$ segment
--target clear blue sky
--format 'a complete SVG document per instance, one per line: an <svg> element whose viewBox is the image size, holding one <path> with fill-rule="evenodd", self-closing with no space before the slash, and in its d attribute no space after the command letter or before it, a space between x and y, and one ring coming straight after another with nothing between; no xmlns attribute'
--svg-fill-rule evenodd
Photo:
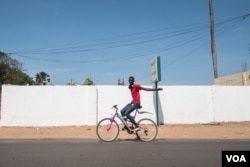
<svg viewBox="0 0 250 167"><path fill-rule="evenodd" d="M115 85L118 79L124 78L127 85L127 80L130 75L134 75L138 83L145 85L151 85L151 75L150 62L156 55L161 57L161 66L162 80L158 85L213 85L213 72L210 43L209 12L208 0L80 0L0 0L0 19L1 23L0 32L0 51L11 54L12 58L16 59L24 64L27 74L34 78L36 73L43 71L49 74L53 85L64 85L71 81L81 84L87 77L91 77L96 85ZM250 13L250 0L213 0L216 33L215 33L218 61L218 70L219 76L229 75L242 72L242 62L250 66L250 17L234 19Z"/></svg>

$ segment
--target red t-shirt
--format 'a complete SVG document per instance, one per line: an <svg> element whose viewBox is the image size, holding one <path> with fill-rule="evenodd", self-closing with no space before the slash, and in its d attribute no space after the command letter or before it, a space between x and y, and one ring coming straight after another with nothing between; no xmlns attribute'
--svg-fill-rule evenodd
<svg viewBox="0 0 250 167"><path fill-rule="evenodd" d="M132 97L132 102L140 103L140 92L139 92L141 89L142 88L141 85L137 84L133 84L132 88L130 89Z"/></svg>

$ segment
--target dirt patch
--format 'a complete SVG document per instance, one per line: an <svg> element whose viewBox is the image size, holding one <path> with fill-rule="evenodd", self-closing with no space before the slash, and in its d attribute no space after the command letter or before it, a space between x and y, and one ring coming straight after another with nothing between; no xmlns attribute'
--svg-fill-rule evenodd
<svg viewBox="0 0 250 167"><path fill-rule="evenodd" d="M223 123L205 124L171 125L160 125L158 128L159 130L157 138L160 139L169 139L173 138L180 139L250 139L250 122L232 122L228 123ZM69 126L65 127L0 127L0 138L60 138L80 138L97 139L95 128L95 126ZM121 131L119 137L120 138L135 138L135 135L130 135L123 131Z"/></svg>

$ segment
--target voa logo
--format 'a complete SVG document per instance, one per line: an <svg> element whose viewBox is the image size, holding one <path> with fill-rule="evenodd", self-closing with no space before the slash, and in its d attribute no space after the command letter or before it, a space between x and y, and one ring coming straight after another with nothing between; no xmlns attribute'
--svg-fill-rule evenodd
<svg viewBox="0 0 250 167"><path fill-rule="evenodd" d="M226 155L227 162L247 162L246 159L244 155Z"/></svg>
<svg viewBox="0 0 250 167"><path fill-rule="evenodd" d="M222 151L222 167L250 167L250 151Z"/></svg>

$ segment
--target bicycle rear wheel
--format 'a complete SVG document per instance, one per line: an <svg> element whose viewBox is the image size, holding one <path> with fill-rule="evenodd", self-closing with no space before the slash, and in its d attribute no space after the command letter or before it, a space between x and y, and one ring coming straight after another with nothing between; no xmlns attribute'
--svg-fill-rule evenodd
<svg viewBox="0 0 250 167"><path fill-rule="evenodd" d="M146 118L142 119L138 121L139 126L139 130L136 133L137 138L141 140L142 141L147 141L147 142L151 141L155 139L158 133L158 128L156 124L153 120Z"/></svg>
<svg viewBox="0 0 250 167"><path fill-rule="evenodd" d="M96 127L96 132L99 139L105 142L110 142L116 140L117 136L118 138L119 132L120 130L118 125L116 121L111 121L111 119L109 118L105 118L100 121L99 122Z"/></svg>

